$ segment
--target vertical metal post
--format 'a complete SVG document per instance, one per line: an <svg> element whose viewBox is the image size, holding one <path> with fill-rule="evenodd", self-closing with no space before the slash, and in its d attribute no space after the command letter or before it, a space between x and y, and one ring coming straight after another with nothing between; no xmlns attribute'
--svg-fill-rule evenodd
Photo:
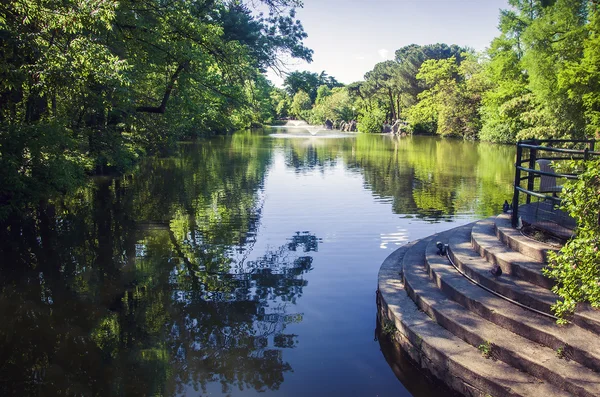
<svg viewBox="0 0 600 397"><path fill-rule="evenodd" d="M591 140L589 143L589 149L590 151L594 151L595 149L595 140Z"/></svg>
<svg viewBox="0 0 600 397"><path fill-rule="evenodd" d="M530 169L534 170L536 165L537 155L537 149L530 149L529 168ZM535 174L531 172L528 172L528 179L527 190L532 191L534 188ZM531 195L528 194L526 200L528 205L531 201ZM534 146L538 146L538 140L532 140L531 143Z"/></svg>
<svg viewBox="0 0 600 397"><path fill-rule="evenodd" d="M589 159L589 148L585 148L584 151L584 161L588 161Z"/></svg>
<svg viewBox="0 0 600 397"><path fill-rule="evenodd" d="M520 187L520 181L521 173L519 169L521 165L522 157L522 152L521 141L517 141L517 150L515 167L515 171L514 190L512 204L512 213L511 222L513 227L516 227L518 222L519 197L519 191L516 187Z"/></svg>

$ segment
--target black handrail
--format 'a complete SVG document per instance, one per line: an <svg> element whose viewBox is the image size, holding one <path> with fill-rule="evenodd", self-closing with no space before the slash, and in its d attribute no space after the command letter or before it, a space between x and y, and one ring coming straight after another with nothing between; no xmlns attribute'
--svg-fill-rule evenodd
<svg viewBox="0 0 600 397"><path fill-rule="evenodd" d="M535 197L551 201L557 205L561 203L561 198L556 196L556 192L552 195L548 195L543 192L534 190L535 182L535 178L542 176L547 176L572 180L579 177L575 174L565 174L536 170L535 167L537 160L565 161L570 160L589 160L593 157L600 156L600 152L594 151L596 141L591 139L585 140L549 139L530 139L517 142L517 156L515 164L515 169L514 190L512 204L512 225L516 228L519 217L519 196L521 192L527 195L526 201L529 205L531 201L531 197ZM582 150L570 148L561 148L548 145L541 145L541 143L552 144L552 143L571 144L585 143L587 147ZM538 152L542 152L561 153L566 155L565 157L545 156L538 156ZM521 182L527 180L527 188L521 187ZM529 157L524 157L524 151L529 151ZM521 176L521 173L526 173L525 177ZM523 166L525 162L528 166Z"/></svg>
<svg viewBox="0 0 600 397"><path fill-rule="evenodd" d="M555 148L538 145L522 144L522 147L527 148L541 150L551 152L556 152L570 154L582 154L587 150L587 153L590 154L596 155L600 155L600 152L598 152L592 151L588 149L581 150L575 149L571 149Z"/></svg>

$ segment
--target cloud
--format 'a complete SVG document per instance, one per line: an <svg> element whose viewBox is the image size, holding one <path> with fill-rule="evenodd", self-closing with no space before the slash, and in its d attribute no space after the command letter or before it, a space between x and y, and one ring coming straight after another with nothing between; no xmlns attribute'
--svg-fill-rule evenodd
<svg viewBox="0 0 600 397"><path fill-rule="evenodd" d="M389 59L389 57L390 51L384 48L378 50L378 53L381 58L385 60Z"/></svg>

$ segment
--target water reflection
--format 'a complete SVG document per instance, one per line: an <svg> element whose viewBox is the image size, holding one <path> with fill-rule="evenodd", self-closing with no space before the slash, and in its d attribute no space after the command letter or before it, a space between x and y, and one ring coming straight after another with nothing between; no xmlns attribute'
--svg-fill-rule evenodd
<svg viewBox="0 0 600 397"><path fill-rule="evenodd" d="M337 139L277 139L266 134L242 133L181 146L175 157L145 161L133 175L117 180L99 178L70 196L34 205L30 216L11 220L0 228L0 357L0 395L176 395L195 388L205 393L216 388L223 393L251 389L255 391L278 390L294 368L288 352L301 350L302 334L289 330L306 321L304 311L299 308L309 288L307 279L320 269L315 261L329 222L344 224L345 219L322 219L322 231L307 231L302 224L291 225L296 232L279 236L273 247L260 244L265 208L269 195L264 183L276 154L281 155L292 177L309 176L316 169L330 189L345 190L327 171L337 167L362 178L365 190L381 203L391 203L392 211L400 217L438 222L467 212L479 216L495 213L510 191L513 152L509 148L429 138L395 139L381 136L361 135ZM411 232L405 227L395 227L388 233L378 229L375 239L376 250L405 242ZM329 272L318 277L332 277L333 272L346 276L354 257L341 261L329 259ZM363 235L347 237L349 247L367 239ZM327 199L326 191L317 191L314 204ZM344 202L325 203L343 211ZM372 279L361 279L366 288L373 289ZM307 210L300 217L311 217Z"/></svg>
<svg viewBox="0 0 600 397"><path fill-rule="evenodd" d="M293 139L281 140L286 156L286 165L300 173L335 165L342 160L346 168L360 172L364 177L366 187L378 198L386 200L391 198L394 213L413 216L434 222L450 220L457 215L466 213L486 216L498 213L504 200L510 199L512 192L511 184L515 154L514 147L431 137L399 137L359 134L354 137L328 141Z"/></svg>
<svg viewBox="0 0 600 397"><path fill-rule="evenodd" d="M60 202L42 204L31 218L14 220L2 230L0 314L5 320L0 326L2 349L0 395L174 395L190 385L205 390L209 384L217 382L225 393L234 388L250 388L260 391L277 389L292 366L284 360L283 350L296 347L298 335L285 333L287 324L302 322L302 314L292 309L307 284L302 275L312 270L311 252L318 251L319 238L308 232L299 232L282 241L282 246L255 257L250 255L260 221L263 200L260 189L269 160L258 144L245 147L247 136L232 139L238 146L228 151L210 150L210 146L183 146L179 157L148 162L134 176L120 180L96 180L80 192Z"/></svg>

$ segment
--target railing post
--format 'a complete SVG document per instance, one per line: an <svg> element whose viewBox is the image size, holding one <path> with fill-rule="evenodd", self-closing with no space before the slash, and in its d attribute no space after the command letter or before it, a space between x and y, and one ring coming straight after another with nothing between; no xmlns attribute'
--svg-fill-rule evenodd
<svg viewBox="0 0 600 397"><path fill-rule="evenodd" d="M590 151L594 151L595 149L595 140L591 140L589 143L589 149Z"/></svg>
<svg viewBox="0 0 600 397"><path fill-rule="evenodd" d="M589 148L585 148L584 151L584 161L588 161L589 159Z"/></svg>
<svg viewBox="0 0 600 397"><path fill-rule="evenodd" d="M522 157L522 152L521 141L517 141L517 150L515 167L515 171L514 190L512 204L512 211L511 222L513 227L516 227L518 222L519 195L519 191L516 187L520 187L520 181L521 173L519 169L521 165Z"/></svg>
<svg viewBox="0 0 600 397"><path fill-rule="evenodd" d="M530 149L529 169L535 169L536 162L537 158L537 150L535 149ZM528 181L527 190L532 191L533 191L534 187L535 174L528 172ZM528 205L531 201L531 195L530 196L528 193L526 201ZM534 146L538 146L538 141L536 140L532 140L532 145Z"/></svg>

